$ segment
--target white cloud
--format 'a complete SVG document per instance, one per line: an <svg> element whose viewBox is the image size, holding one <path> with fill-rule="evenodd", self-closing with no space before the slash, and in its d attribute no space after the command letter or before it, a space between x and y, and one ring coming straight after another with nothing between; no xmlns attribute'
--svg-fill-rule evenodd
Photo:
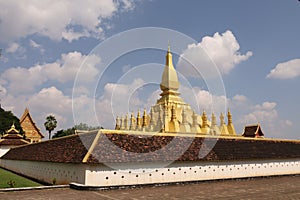
<svg viewBox="0 0 300 200"><path fill-rule="evenodd" d="M134 7L134 3L132 1L124 0L115 1L111 0L103 0L99 1L89 0L85 1L77 0L67 0L55 1L47 0L41 1L31 0L25 1L12 0L8 1L0 1L0 33L2 42L13 41L26 36L37 33L55 40L60 40L64 38L70 41L73 39L77 39L83 36L91 36L97 38L103 34L102 25L102 20L110 18L118 11L123 11L130 10ZM71 29L76 26L76 31Z"/></svg>
<svg viewBox="0 0 300 200"><path fill-rule="evenodd" d="M248 99L246 96L242 95L238 95L240 94L236 95L232 98L235 102L240 103L246 102Z"/></svg>
<svg viewBox="0 0 300 200"><path fill-rule="evenodd" d="M227 98L224 96L219 96L211 94L209 91L200 89L198 88L193 88L194 92L196 96L197 103L199 106L199 107L201 114L204 109L207 113L213 112L216 114L220 114L220 113L225 111L226 109Z"/></svg>
<svg viewBox="0 0 300 200"><path fill-rule="evenodd" d="M239 52L240 46L238 42L232 32L229 30L221 34L215 33L212 37L208 36L204 37L200 43L196 44L190 44L183 52L180 56L179 60L177 65L179 70L181 70L183 74L190 76L196 76L200 73L204 78L208 76L215 76L218 70L223 74L228 74L235 66L241 62L247 60L253 53L249 50L246 54L242 54ZM215 70L215 64L218 67Z"/></svg>
<svg viewBox="0 0 300 200"><path fill-rule="evenodd" d="M85 30L81 32L75 32L75 31L71 29L72 30L67 30L63 32L62 33L62 37L68 41L68 42L72 42L73 40L77 40L82 37L89 37L90 35L90 33L86 30ZM99 32L103 32L101 31L103 30L99 31Z"/></svg>
<svg viewBox="0 0 300 200"><path fill-rule="evenodd" d="M253 124L263 122L270 122L266 125L274 124L271 122L274 121L277 117L278 119L278 114L277 110L273 108L274 109L270 109L268 108L264 109L263 105L258 105L254 107L258 108L256 109L252 112L244 116L244 119L243 119L246 124ZM260 107L262 109L257 109Z"/></svg>
<svg viewBox="0 0 300 200"><path fill-rule="evenodd" d="M96 126L103 126L106 128L114 128L116 115L123 116L131 111L137 112L138 108L144 109L144 100L139 99L138 94L134 92L143 85L143 81L140 78L127 85L125 84L109 83L105 85L104 92L100 98L95 99L84 94L76 97L72 97L65 94L60 90L54 86L41 89L40 91L25 95L13 95L10 93L1 93L2 105L6 110L12 110L17 116L21 116L25 108L28 107L35 121L40 129L47 135L47 133L44 128L43 124L47 115L52 114L55 116L58 122L58 126L54 132L61 129L65 129L81 122ZM6 92L5 88L0 85L0 89Z"/></svg>
<svg viewBox="0 0 300 200"><path fill-rule="evenodd" d="M53 86L49 88L44 88L36 94L35 94L28 100L28 104L30 105L34 105L35 109L41 111L41 112L50 111L53 113L57 113L62 114L68 112L70 112L71 108L71 99L63 94L63 92L57 89L57 88Z"/></svg>
<svg viewBox="0 0 300 200"><path fill-rule="evenodd" d="M3 82L5 86L6 85L7 85L8 91L13 94L20 94L28 92L34 92L34 90L35 86L39 85L46 81L46 77L42 74L42 67L40 66L35 66L28 69L20 67L12 68L7 69L1 76L1 82Z"/></svg>
<svg viewBox="0 0 300 200"><path fill-rule="evenodd" d="M37 49L39 49L41 53L44 53L45 49L42 47L43 46L39 44L32 40L29 40L29 44L32 48Z"/></svg>
<svg viewBox="0 0 300 200"><path fill-rule="evenodd" d="M230 98L225 97L227 96L221 95L222 96L214 95L208 91L197 87L191 88L181 86L181 95L185 101L189 103L196 113L201 114L203 110L205 110L210 120L212 110L218 117L222 111L226 116L227 112L226 108L230 108L232 115L237 134L241 134L245 125L250 125L260 123L265 134L267 138L268 137L286 138L291 136L285 135L287 129L288 129L294 124L288 119L282 119L279 114L277 110L277 102L266 101L260 104L253 105L248 97L244 95L238 94ZM219 119L217 123L220 123Z"/></svg>
<svg viewBox="0 0 300 200"><path fill-rule="evenodd" d="M0 97L6 95L7 93L7 92L6 88L1 85L0 86Z"/></svg>
<svg viewBox="0 0 300 200"><path fill-rule="evenodd" d="M5 71L0 77L0 83L7 87L10 93L15 94L22 94L27 93L34 92L37 86L40 86L44 83L50 80L65 83L70 81L74 81L81 64L85 60L84 70L81 70L80 76L78 76L76 81L79 81L83 83L92 81L98 74L98 70L95 66L100 62L100 58L98 56L94 55L85 56L78 52L71 52L67 54L62 54L61 59L57 60L56 62L43 64L39 64L28 68L20 67L10 68Z"/></svg>
<svg viewBox="0 0 300 200"><path fill-rule="evenodd" d="M94 101L93 99L84 95L79 95L73 98L73 102L75 106L73 108L76 123L84 122L95 125L100 125L106 128L114 128L116 116L124 116L129 113L133 111L136 113L139 108L143 109L145 104L145 100L140 98L137 90L143 86L145 82L141 79L134 79L131 83L127 84L121 83L108 83L104 86L104 90L102 95Z"/></svg>
<svg viewBox="0 0 300 200"><path fill-rule="evenodd" d="M19 44L15 42L14 42L10 44L9 44L8 48L6 50L7 53L14 53L20 48L21 48Z"/></svg>
<svg viewBox="0 0 300 200"><path fill-rule="evenodd" d="M271 70L269 74L268 73L267 78L278 79L291 79L300 76L300 59L292 59L294 60L289 60L289 61L277 64L275 68Z"/></svg>
<svg viewBox="0 0 300 200"><path fill-rule="evenodd" d="M85 82L89 82L93 80L98 74L98 70L96 67L97 64L99 64L101 59L98 56L94 55L85 56L80 53L81 52L76 52L71 52L67 54L62 54L61 59L51 64L47 64L43 65L44 71L47 76L52 80L57 80L62 83L70 81L74 81L76 75L80 67L84 67L84 70L80 70L80 76L76 78L78 79L75 81ZM84 66L79 66L83 63L84 61Z"/></svg>
<svg viewBox="0 0 300 200"><path fill-rule="evenodd" d="M134 79L131 84L117 83L109 83L105 85L104 90L104 94L100 99L100 100L105 99L110 100L110 104L111 108L113 108L115 114L124 114L129 112L133 110L136 110L142 106L143 108L144 104L143 101L138 97L137 90L143 87L145 82L141 79Z"/></svg>
<svg viewBox="0 0 300 200"><path fill-rule="evenodd" d="M264 103L260 105L256 105L255 108L257 110L264 110L268 111L273 110L276 106L277 104L274 102L264 102Z"/></svg>
<svg viewBox="0 0 300 200"><path fill-rule="evenodd" d="M55 131L64 128L73 126L72 109L72 99L68 96L63 94L63 92L59 90L55 87L50 87L48 88L44 88L39 91L35 93L31 93L30 95L17 95L15 96L10 93L7 93L1 96L2 103L1 101L2 107L6 110L10 110L17 116L20 118L26 107L29 108L31 114L37 125L43 133L47 133L44 128L43 124L47 115L51 114L55 115L58 122L58 126Z"/></svg>
<svg viewBox="0 0 300 200"><path fill-rule="evenodd" d="M242 133L244 126L249 125L256 124L260 124L266 137L285 138L290 137L286 135L287 131L293 124L290 120L286 119L281 119L276 107L278 103L274 102L267 101L260 104L252 105L250 101L249 101L247 97L237 98L233 97L230 103L230 105L234 114L233 118L237 132Z"/></svg>
<svg viewBox="0 0 300 200"><path fill-rule="evenodd" d="M14 57L18 59L22 59L26 58L25 52L26 54L26 49L22 46L19 44L15 42L12 43L10 43L6 49L7 54L8 53L13 54Z"/></svg>

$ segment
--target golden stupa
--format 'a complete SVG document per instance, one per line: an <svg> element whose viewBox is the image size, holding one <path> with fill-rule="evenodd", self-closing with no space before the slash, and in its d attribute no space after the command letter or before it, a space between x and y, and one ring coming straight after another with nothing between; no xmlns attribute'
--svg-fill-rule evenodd
<svg viewBox="0 0 300 200"><path fill-rule="evenodd" d="M180 84L178 80L177 73L173 65L170 47L168 47L166 58L166 64L162 75L162 79L160 84L161 94L155 105L151 106L150 112L148 115L145 108L142 117L140 111L138 111L136 116L132 113L124 117L117 117L115 129L118 130L154 132L175 133L191 133L207 135L236 136L236 132L232 120L232 116L229 110L227 114L228 122L226 125L223 113L220 114L220 123L218 126L216 118L214 113L211 114L211 121L209 121L205 111L200 115L196 114L186 102L180 97L180 93L178 91Z"/></svg>

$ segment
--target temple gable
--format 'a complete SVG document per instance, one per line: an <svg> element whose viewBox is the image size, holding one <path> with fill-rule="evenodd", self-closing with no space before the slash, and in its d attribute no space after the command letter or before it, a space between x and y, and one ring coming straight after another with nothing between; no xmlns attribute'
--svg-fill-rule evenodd
<svg viewBox="0 0 300 200"><path fill-rule="evenodd" d="M26 108L21 118L20 119L20 123L22 128L25 133L25 138L31 142L31 143L40 142L44 136L40 131L38 127L37 127L30 114L28 109Z"/></svg>

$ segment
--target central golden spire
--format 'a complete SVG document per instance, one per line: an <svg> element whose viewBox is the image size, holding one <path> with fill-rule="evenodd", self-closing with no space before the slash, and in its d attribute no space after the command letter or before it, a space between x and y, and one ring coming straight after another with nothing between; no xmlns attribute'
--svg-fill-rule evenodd
<svg viewBox="0 0 300 200"><path fill-rule="evenodd" d="M176 71L173 65L172 59L172 55L170 49L170 45L168 45L168 50L166 56L166 63L162 76L162 80L160 86L162 92L160 95L163 97L160 99L162 103L163 102L166 100L168 101L170 100L170 96L179 96L179 94L177 91L179 88L179 83Z"/></svg>

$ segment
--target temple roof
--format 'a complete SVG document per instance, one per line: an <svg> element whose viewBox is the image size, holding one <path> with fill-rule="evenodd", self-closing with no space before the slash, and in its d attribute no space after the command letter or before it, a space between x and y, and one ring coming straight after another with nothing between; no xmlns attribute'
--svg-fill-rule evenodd
<svg viewBox="0 0 300 200"><path fill-rule="evenodd" d="M16 130L14 123L13 123L10 129L5 132L8 134L19 134L19 132L20 131Z"/></svg>
<svg viewBox="0 0 300 200"><path fill-rule="evenodd" d="M284 140L256 139L241 137L232 137L224 138L199 136L193 137L186 135L161 134L147 137L141 132L138 134L121 133L117 131L110 131L102 130L98 132L92 132L45 141L14 148L5 154L1 159L42 161L68 163L89 163L93 164L104 163L148 162L177 161L222 161L239 160L264 159L283 159L300 158L300 140ZM200 154L206 151L210 152L202 158ZM187 144L186 149L182 149L182 144ZM210 149L211 144L216 144Z"/></svg>
<svg viewBox="0 0 300 200"><path fill-rule="evenodd" d="M29 142L23 139L23 136L18 132L20 131L16 130L14 124L13 124L9 130L5 132L7 133L3 135L0 140L0 146L3 145L9 145L13 146L18 145L28 144Z"/></svg>
<svg viewBox="0 0 300 200"><path fill-rule="evenodd" d="M255 125L245 126L244 131L244 133L242 135L245 137L263 137L264 135L259 124L257 124Z"/></svg>
<svg viewBox="0 0 300 200"><path fill-rule="evenodd" d="M18 140L14 139L0 139L0 146L5 146L3 145L12 146L17 146L27 144L29 144L29 142L23 139Z"/></svg>
<svg viewBox="0 0 300 200"><path fill-rule="evenodd" d="M25 127L22 125L27 117L28 118L29 118L30 121L33 128L34 128L41 138L44 138L44 135L41 133L39 128L38 128L33 120L33 118L32 118L28 108L26 108L21 118L20 119L20 123L25 133L26 136L26 127Z"/></svg>

